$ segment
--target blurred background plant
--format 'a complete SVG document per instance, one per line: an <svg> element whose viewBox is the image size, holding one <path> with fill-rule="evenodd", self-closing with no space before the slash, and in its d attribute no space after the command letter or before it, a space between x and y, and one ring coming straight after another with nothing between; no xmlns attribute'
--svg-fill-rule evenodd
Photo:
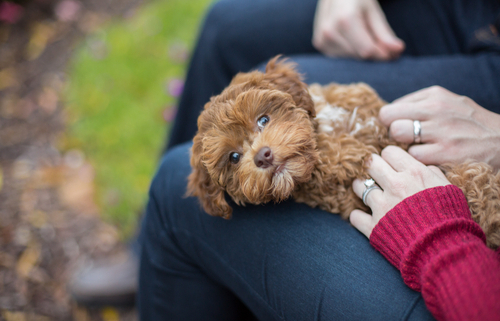
<svg viewBox="0 0 500 321"><path fill-rule="evenodd" d="M96 171L96 197L103 216L118 226L124 237L130 236L135 230L138 215L145 203L149 184L159 160L169 125L175 114L175 104L182 91L183 79L189 54L192 48L201 16L210 0L164 0L150 3L139 8L123 20L114 22L87 38L76 52L71 65L65 97L68 116L68 134L63 141L62 149L82 149Z"/></svg>
<svg viewBox="0 0 500 321"><path fill-rule="evenodd" d="M68 277L78 266L94 260L123 254L125 247L122 241L131 236L136 228L137 217L146 202L148 186L158 163L168 128L175 114L175 106L182 89L185 70L201 19L211 0L159 0L143 2L139 0L19 0L15 1L0 1L0 320L136 320L134 310L109 308L89 310L76 306L67 292Z"/></svg>

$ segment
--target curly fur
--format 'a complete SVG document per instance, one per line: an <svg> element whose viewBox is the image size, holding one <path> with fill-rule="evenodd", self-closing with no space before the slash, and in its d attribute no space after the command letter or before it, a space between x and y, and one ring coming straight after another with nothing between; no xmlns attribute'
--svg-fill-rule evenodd
<svg viewBox="0 0 500 321"><path fill-rule="evenodd" d="M239 205L278 202L291 197L297 201L335 213L346 219L355 208L369 210L353 192L352 183L355 178L367 178L366 163L373 153L380 153L383 148L389 145L398 145L407 150L408 145L397 143L390 139L387 128L378 121L379 110L385 104L371 87L362 83L347 85L332 84L325 86L314 84L308 87L302 80L292 64L281 61L276 57L269 62L264 73L256 71L236 75L230 85L219 95L211 98L198 119L198 132L194 139L191 160L192 172L188 179L188 195L197 196L207 214L231 218L232 210L225 199L225 192ZM497 248L500 244L500 174L487 164L470 161L462 164L446 164L441 167L452 184L460 187L466 196L474 219L486 233L488 247ZM272 165L263 169L256 165L255 157L263 147L272 150ZM263 127L258 127L258 119L265 115L270 121ZM242 156L236 164L230 162L230 155L235 152Z"/></svg>

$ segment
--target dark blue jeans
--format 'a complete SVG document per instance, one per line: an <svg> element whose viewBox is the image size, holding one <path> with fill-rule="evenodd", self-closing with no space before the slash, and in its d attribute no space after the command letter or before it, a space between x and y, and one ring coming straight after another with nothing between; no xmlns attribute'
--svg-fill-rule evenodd
<svg viewBox="0 0 500 321"><path fill-rule="evenodd" d="M152 184L148 206L141 233L142 245L139 298L141 320L244 320L257 318L261 320L328 320L345 319L358 320L431 319L419 293L413 292L404 285L398 271L373 249L366 238L338 216L289 201L276 205L235 207L232 220L210 217L202 211L196 199L184 197L189 166L188 144L179 145L191 140L196 130L196 119L205 102L224 88L235 73L253 68L279 53L293 57L308 82L328 83L333 81L344 83L363 81L374 87L384 99L390 101L410 92L433 85L440 85L452 91L469 96L483 106L496 112L500 112L500 44L488 24L493 23L500 10L500 2L493 0L386 0L381 3L388 20L398 36L405 41L407 48L403 57L395 62L367 62L323 57L311 47L312 24L316 0L225 0L215 4L207 15L191 63L169 146L181 145L166 154Z"/></svg>
<svg viewBox="0 0 500 321"><path fill-rule="evenodd" d="M146 217L143 223L144 242L141 259L139 305L141 320L264 320L427 320L432 318L427 310L420 294L409 289L403 282L399 272L371 247L366 237L336 215L289 201L276 205L235 207L232 220L209 216L203 212L195 199L184 197L187 176L190 171L189 160L189 143L175 148L166 155L152 184Z"/></svg>

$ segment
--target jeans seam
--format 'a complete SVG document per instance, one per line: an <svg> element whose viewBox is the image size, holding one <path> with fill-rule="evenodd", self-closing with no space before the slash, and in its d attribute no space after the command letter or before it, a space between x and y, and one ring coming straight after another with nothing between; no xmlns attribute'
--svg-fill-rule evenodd
<svg viewBox="0 0 500 321"><path fill-rule="evenodd" d="M401 320L409 320L409 319L415 308L420 300L422 300L422 296L420 295L415 298L415 299L408 307L404 312L402 316Z"/></svg>

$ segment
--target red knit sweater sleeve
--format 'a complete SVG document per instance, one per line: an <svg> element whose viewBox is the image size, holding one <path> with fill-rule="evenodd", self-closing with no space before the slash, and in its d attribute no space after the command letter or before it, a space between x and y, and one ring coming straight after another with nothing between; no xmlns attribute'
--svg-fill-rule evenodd
<svg viewBox="0 0 500 321"><path fill-rule="evenodd" d="M371 244L399 269L406 284L413 289L421 292L428 309L439 320L500 320L500 254L486 247L484 231L472 220L466 200L461 190L452 185L424 190L406 199L385 215L375 227L370 237Z"/></svg>

